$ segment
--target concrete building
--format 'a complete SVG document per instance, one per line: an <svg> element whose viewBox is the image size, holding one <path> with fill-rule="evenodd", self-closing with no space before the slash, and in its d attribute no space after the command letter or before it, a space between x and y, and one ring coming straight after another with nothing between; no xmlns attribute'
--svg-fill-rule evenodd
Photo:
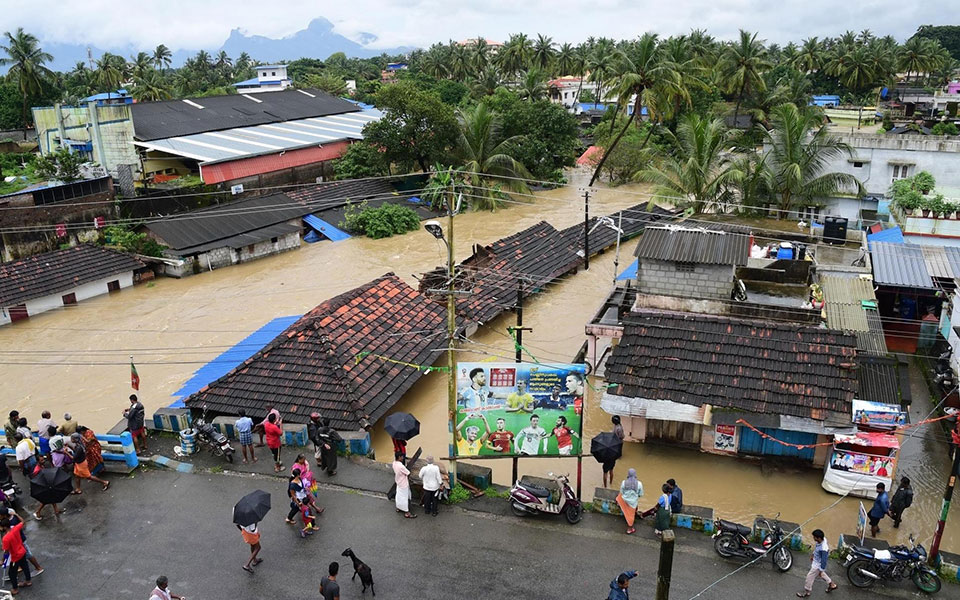
<svg viewBox="0 0 960 600"><path fill-rule="evenodd" d="M84 106L76 107L57 105L53 107L33 107L32 113L41 154L48 154L62 147L67 147L104 167L112 176L117 177L120 165L128 165L134 171L140 171L140 158L134 144L133 104L104 104L93 99Z"/></svg>
<svg viewBox="0 0 960 600"><path fill-rule="evenodd" d="M278 91L284 90L291 86L293 82L287 75L287 65L277 64L279 65L264 65L256 67L256 77L233 84L239 94L250 93L258 93Z"/></svg>
<svg viewBox="0 0 960 600"><path fill-rule="evenodd" d="M22 320L43 312L71 305L92 297L115 292L134 285L136 271L144 268L144 264L130 255L92 245L82 245L71 248L37 255L14 262L0 263L0 326Z"/></svg>

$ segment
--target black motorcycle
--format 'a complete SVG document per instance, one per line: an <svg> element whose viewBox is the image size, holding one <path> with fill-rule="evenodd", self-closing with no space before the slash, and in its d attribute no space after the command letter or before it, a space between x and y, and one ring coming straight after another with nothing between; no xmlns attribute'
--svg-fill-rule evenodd
<svg viewBox="0 0 960 600"><path fill-rule="evenodd" d="M717 553L726 558L736 557L751 560L770 554L773 565L781 572L789 571L793 564L793 555L784 540L784 534L777 517L771 522L764 518L758 516L758 521L768 533L763 537L759 544L750 542L749 538L752 533L751 529L743 525L721 519L715 521L714 545Z"/></svg>
<svg viewBox="0 0 960 600"><path fill-rule="evenodd" d="M202 416L194 422L195 428L197 432L197 439L200 444L208 447L214 455L225 457L227 461L232 463L234 451L227 437L222 433L216 430L213 425L207 422L207 406L204 404Z"/></svg>
<svg viewBox="0 0 960 600"><path fill-rule="evenodd" d="M880 550L852 545L845 561L849 581L856 587L868 588L878 581L900 581L909 576L918 589L929 594L937 593L941 587L941 582L937 573L925 564L928 555L922 545L915 544L912 534L909 539L910 547L902 545L892 546L885 550Z"/></svg>

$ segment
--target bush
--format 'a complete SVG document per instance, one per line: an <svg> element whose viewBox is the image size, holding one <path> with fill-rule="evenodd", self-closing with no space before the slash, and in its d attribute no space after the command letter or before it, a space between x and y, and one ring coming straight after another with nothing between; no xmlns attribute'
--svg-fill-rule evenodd
<svg viewBox="0 0 960 600"><path fill-rule="evenodd" d="M136 233L130 229L120 226L108 226L103 231L103 236L102 240L104 244L117 247L124 251L149 256L158 257L162 257L166 247L158 243L144 233Z"/></svg>
<svg viewBox="0 0 960 600"><path fill-rule="evenodd" d="M960 134L960 131L954 123L950 122L938 123L933 126L932 131L933 135L952 136Z"/></svg>
<svg viewBox="0 0 960 600"><path fill-rule="evenodd" d="M912 177L915 188L923 194L925 194L933 190L936 184L935 178L928 171L920 171Z"/></svg>
<svg viewBox="0 0 960 600"><path fill-rule="evenodd" d="M374 239L379 239L401 234L418 229L420 225L420 221L416 212L409 207L393 204L385 204L376 208L370 208L365 202L356 207L352 205L347 208L344 214L344 221L340 224L351 232L365 235Z"/></svg>
<svg viewBox="0 0 960 600"><path fill-rule="evenodd" d="M459 483L457 483L450 492L448 502L450 504L459 504L469 499L470 494L466 488Z"/></svg>
<svg viewBox="0 0 960 600"><path fill-rule="evenodd" d="M350 145L342 156L334 162L335 177L339 180L382 176L388 174L388 167L383 152L370 144L360 141Z"/></svg>

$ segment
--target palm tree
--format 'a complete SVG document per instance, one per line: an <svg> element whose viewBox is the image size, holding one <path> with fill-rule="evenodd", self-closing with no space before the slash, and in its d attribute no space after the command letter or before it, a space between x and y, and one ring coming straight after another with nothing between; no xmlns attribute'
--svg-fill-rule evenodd
<svg viewBox="0 0 960 600"><path fill-rule="evenodd" d="M532 178L526 167L509 154L510 148L521 140L522 135L503 139L501 135L501 122L499 116L489 110L486 104L481 102L473 108L458 111L460 130L452 155L460 167L463 177L463 192L473 208L493 210L501 206L506 194L502 189L529 195L529 189L523 180Z"/></svg>
<svg viewBox="0 0 960 600"><path fill-rule="evenodd" d="M613 69L616 58L612 45L605 43L597 43L587 59L585 68L589 73L588 80L597 84L595 95L595 104L603 101L603 83L606 78L613 75Z"/></svg>
<svg viewBox="0 0 960 600"><path fill-rule="evenodd" d="M727 47L721 59L719 66L719 73L727 85L727 89L732 93L737 92L737 100L734 116L734 123L736 123L744 94L764 90L765 84L762 74L772 66L767 58L766 51L761 40L757 40L757 35L741 30L738 41Z"/></svg>
<svg viewBox="0 0 960 600"><path fill-rule="evenodd" d="M508 80L513 80L519 72L523 71L527 67L532 49L531 43L529 39L526 35L521 33L512 35L496 55L497 65L504 77Z"/></svg>
<svg viewBox="0 0 960 600"><path fill-rule="evenodd" d="M208 72L212 62L211 56L204 50L200 50L194 57L194 63L199 71L204 74Z"/></svg>
<svg viewBox="0 0 960 600"><path fill-rule="evenodd" d="M546 73L535 66L526 72L517 92L519 96L523 99L531 101L536 101L545 98L548 92L546 83L547 79Z"/></svg>
<svg viewBox="0 0 960 600"><path fill-rule="evenodd" d="M445 48L439 44L435 44L421 56L420 68L427 74L438 79L446 78L449 74L449 70L446 65Z"/></svg>
<svg viewBox="0 0 960 600"><path fill-rule="evenodd" d="M555 58L556 76L562 76L572 74L576 63L575 48L569 43L565 43L560 46Z"/></svg>
<svg viewBox="0 0 960 600"><path fill-rule="evenodd" d="M478 35L471 47L471 61L476 73L483 72L490 63L491 48L486 39Z"/></svg>
<svg viewBox="0 0 960 600"><path fill-rule="evenodd" d="M458 81L464 81L470 72L470 54L467 47L454 42L451 44L450 65L449 69L452 77Z"/></svg>
<svg viewBox="0 0 960 600"><path fill-rule="evenodd" d="M153 70L147 70L143 74L134 76L134 84L132 90L132 96L139 102L166 100L172 97L170 90L165 84L159 73Z"/></svg>
<svg viewBox="0 0 960 600"><path fill-rule="evenodd" d="M657 35L646 33L638 40L631 52L632 57L623 52L618 55L619 68L616 80L617 88L618 106L625 106L633 99L633 110L623 128L604 151L591 178L589 185L593 185L598 177L605 162L624 135L632 125L643 106L647 106L652 120L657 106L662 105L662 98L657 97L668 90L679 88L679 78L675 64L667 60L663 60L658 48ZM645 146L654 128L651 127L641 147Z"/></svg>
<svg viewBox="0 0 960 600"><path fill-rule="evenodd" d="M855 189L858 196L864 193L863 185L857 178L849 174L825 171L831 163L845 155L849 157L853 155L851 147L832 134L822 125L820 116L810 111L802 111L792 104L783 104L772 111L772 129L763 131L767 153L765 161L771 190L781 211L778 216L794 209L798 202L807 202L821 198L826 198Z"/></svg>
<svg viewBox="0 0 960 600"><path fill-rule="evenodd" d="M217 54L214 60L214 66L218 69L222 71L229 71L230 67L232 67L233 63L229 56L224 50L220 50Z"/></svg>
<svg viewBox="0 0 960 600"><path fill-rule="evenodd" d="M534 42L531 57L531 65L536 67L543 71L547 71L554 59L556 52L554 48L554 44L551 37L538 34L537 40Z"/></svg>
<svg viewBox="0 0 960 600"><path fill-rule="evenodd" d="M589 59L590 51L584 43L576 47L574 53L574 61L573 72L579 79L577 92L574 100L576 104L580 102L580 96L582 89L583 82L586 72L586 66Z"/></svg>
<svg viewBox="0 0 960 600"><path fill-rule="evenodd" d="M127 65L125 60L120 56L105 52L100 59L96 60L96 69L94 75L94 80L98 86L109 94L115 91L126 78L127 72Z"/></svg>
<svg viewBox="0 0 960 600"><path fill-rule="evenodd" d="M345 80L341 77L326 73L324 74L311 74L306 76L304 80L304 87L321 90L333 96L342 96L347 94L347 86Z"/></svg>
<svg viewBox="0 0 960 600"><path fill-rule="evenodd" d="M152 70L153 66L153 58L145 52L139 52L136 57L132 57L130 65L130 69L134 77L143 77L146 72Z"/></svg>
<svg viewBox="0 0 960 600"><path fill-rule="evenodd" d="M805 73L811 73L819 71L822 67L824 60L822 45L817 37L813 37L802 40L802 45L798 51L792 63L793 67Z"/></svg>
<svg viewBox="0 0 960 600"><path fill-rule="evenodd" d="M498 72L495 66L489 65L486 69L475 78L470 84L471 90L474 96L480 97L493 95L501 85L501 80Z"/></svg>
<svg viewBox="0 0 960 600"><path fill-rule="evenodd" d="M168 47L163 44L158 44L155 49L152 56L154 64L157 69L169 68L172 62L172 53Z"/></svg>
<svg viewBox="0 0 960 600"><path fill-rule="evenodd" d="M637 172L634 177L639 181L656 185L651 203L659 196L668 199L679 197L685 199L678 203L691 208L697 213L713 207L722 207L728 195L727 185L738 178L740 174L731 167L732 155L725 150L731 140L731 134L720 119L709 119L691 112L681 118L675 135L667 129L666 136L672 149L658 152L654 164Z"/></svg>
<svg viewBox="0 0 960 600"><path fill-rule="evenodd" d="M858 44L845 54L842 69L835 73L839 78L841 83L849 89L856 95L860 94L876 80L873 59L867 46Z"/></svg>
<svg viewBox="0 0 960 600"><path fill-rule="evenodd" d="M924 43L925 38L919 38L915 37L908 40L905 44L900 47L898 59L898 66L900 70L906 72L906 81L910 80L910 74L914 72L918 74L922 71L926 69L930 61L929 46Z"/></svg>
<svg viewBox="0 0 960 600"><path fill-rule="evenodd" d="M36 37L24 31L21 26L12 35L8 30L4 35L6 44L0 45L0 49L6 53L6 57L0 58L0 66L9 66L8 77L15 79L22 98L22 123L25 127L28 122L28 95L40 93L43 81L51 75L52 71L46 67L45 63L52 61L53 57L42 50Z"/></svg>

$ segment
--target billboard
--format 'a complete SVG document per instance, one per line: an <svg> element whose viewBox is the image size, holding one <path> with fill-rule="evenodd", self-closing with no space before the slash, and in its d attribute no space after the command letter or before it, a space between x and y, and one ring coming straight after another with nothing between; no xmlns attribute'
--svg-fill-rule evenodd
<svg viewBox="0 0 960 600"><path fill-rule="evenodd" d="M580 454L582 445L581 435L586 371L583 364L550 365L484 362L480 363L459 363L457 367L457 412L455 422L456 456L515 456L534 455L564 456Z"/></svg>

